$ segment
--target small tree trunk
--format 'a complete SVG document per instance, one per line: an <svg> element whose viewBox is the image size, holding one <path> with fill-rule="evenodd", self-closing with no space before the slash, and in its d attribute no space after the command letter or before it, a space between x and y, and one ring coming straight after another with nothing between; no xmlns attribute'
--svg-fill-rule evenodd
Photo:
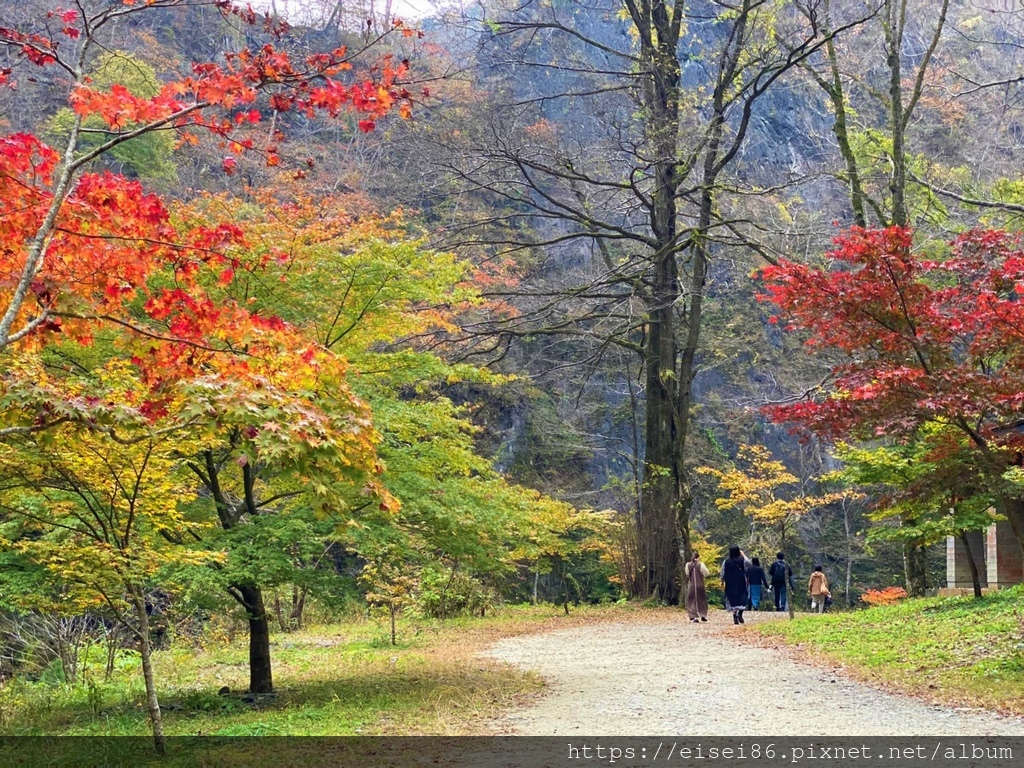
<svg viewBox="0 0 1024 768"><path fill-rule="evenodd" d="M284 618L280 595L276 588L274 591L274 610L278 623L279 627L282 632L288 632L288 625Z"/></svg>
<svg viewBox="0 0 1024 768"><path fill-rule="evenodd" d="M910 596L917 597L924 596L927 585L927 574L926 551L924 547L907 541L904 545L904 557L907 591Z"/></svg>
<svg viewBox="0 0 1024 768"><path fill-rule="evenodd" d="M392 646L397 645L396 638L396 607L393 601L389 606L390 620L391 642Z"/></svg>
<svg viewBox="0 0 1024 768"><path fill-rule="evenodd" d="M79 643L75 633L79 630L76 624L80 617L71 617L64 619L58 618L55 624L57 650L66 683L75 684L77 681L77 666L79 650Z"/></svg>
<svg viewBox="0 0 1024 768"><path fill-rule="evenodd" d="M852 572L854 557L853 539L854 535L851 524L849 508L846 499L842 503L846 550L845 596L847 607L852 607L851 587L852 585Z"/></svg>
<svg viewBox="0 0 1024 768"><path fill-rule="evenodd" d="M302 628L302 620L307 590L305 587L300 590L297 585L292 585L292 605L289 617L289 622L292 629L298 630Z"/></svg>
<svg viewBox="0 0 1024 768"><path fill-rule="evenodd" d="M237 592L242 596L248 616L249 636L250 693L269 693L273 691L268 617L260 587L253 584L237 585Z"/></svg>
<svg viewBox="0 0 1024 768"><path fill-rule="evenodd" d="M564 612L566 616L570 615L569 607L570 597L568 583L565 574L565 562L559 558L559 571L563 596L563 604Z"/></svg>
<svg viewBox="0 0 1024 768"><path fill-rule="evenodd" d="M459 566L459 561L457 557L453 562L450 574L447 582L441 594L441 598L439 604L439 610L440 618L443 620L448 618L448 596Z"/></svg>
<svg viewBox="0 0 1024 768"><path fill-rule="evenodd" d="M162 756L166 751L165 738L162 725L162 716L155 685L155 681L152 664L151 646L149 620L146 610L145 599L141 589L135 585L129 588L135 610L146 693L148 715L152 726L155 751Z"/></svg>
<svg viewBox="0 0 1024 768"><path fill-rule="evenodd" d="M114 626L105 630L106 650L106 662L104 680L108 682L113 673L116 659L116 653L120 644L118 634Z"/></svg>
<svg viewBox="0 0 1024 768"><path fill-rule="evenodd" d="M974 594L975 598L982 598L982 589L979 570L972 551L968 538L968 531L965 529L959 532L959 537L965 548L966 557L971 574Z"/></svg>

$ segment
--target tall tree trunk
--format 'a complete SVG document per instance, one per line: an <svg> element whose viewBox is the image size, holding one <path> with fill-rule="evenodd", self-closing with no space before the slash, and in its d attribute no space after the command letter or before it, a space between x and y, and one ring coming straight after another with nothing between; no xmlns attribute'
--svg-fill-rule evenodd
<svg viewBox="0 0 1024 768"><path fill-rule="evenodd" d="M269 693L273 691L269 627L269 619L265 606L261 588L254 584L240 584L235 586L247 614L249 626L249 658L250 676L249 693Z"/></svg>
<svg viewBox="0 0 1024 768"><path fill-rule="evenodd" d="M831 4L826 0L824 7L827 27L825 33L827 39L825 51L829 64L829 77L818 80L829 96L832 103L834 116L833 131L846 167L847 183L849 190L851 206L855 225L866 228L867 222L864 206L864 195L858 163L849 139L845 89L844 89L834 42L829 33L832 28Z"/></svg>
<svg viewBox="0 0 1024 768"><path fill-rule="evenodd" d="M675 355L674 330L670 308L655 310L648 329L646 428L642 514L638 515L637 525L647 593L670 605L679 604L680 526L682 463L678 458L677 381L674 360ZM675 271L675 255L669 259L671 265L659 264L659 282L666 280L666 273Z"/></svg>
<svg viewBox="0 0 1024 768"><path fill-rule="evenodd" d="M152 663L152 647L150 636L149 618L146 609L145 598L141 588L133 584L129 588L135 613L146 694L147 710L152 728L155 751L162 756L167 751L162 723L162 716L156 689Z"/></svg>
<svg viewBox="0 0 1024 768"><path fill-rule="evenodd" d="M906 162L904 141L906 128L902 88L901 57L906 14L906 0L887 0L886 9L887 63L890 75L890 86L889 90L892 149L892 167L890 182L892 221L894 225L904 227L908 225L909 219L906 203Z"/></svg>
<svg viewBox="0 0 1024 768"><path fill-rule="evenodd" d="M968 530L960 530L959 537L965 549L965 553L969 568L971 573L973 589L975 598L982 598L982 588L980 578L980 573L972 551L968 537Z"/></svg>
<svg viewBox="0 0 1024 768"><path fill-rule="evenodd" d="M901 59L907 20L907 0L885 0L883 21L886 38L886 54L890 77L889 90L889 100L892 146L892 169L890 179L890 189L892 196L892 224L901 227L909 226L910 222L907 200L906 134L910 119L921 96L928 67L944 30L950 0L942 0L937 10L934 32L922 56L915 72L906 79L913 78L913 86L904 94L904 78Z"/></svg>
<svg viewBox="0 0 1024 768"><path fill-rule="evenodd" d="M683 456L684 431L679 421L679 373L677 369L676 304L681 295L678 270L677 189L680 69L676 51L679 30L665 15L665 5L632 7L636 25L641 31L641 58L648 70L644 86L644 100L650 116L647 127L656 162L651 200L651 221L655 244L647 316L644 357L646 379L644 468L640 510L636 518L647 593L672 606L680 603L680 556L682 524L680 517L684 511Z"/></svg>

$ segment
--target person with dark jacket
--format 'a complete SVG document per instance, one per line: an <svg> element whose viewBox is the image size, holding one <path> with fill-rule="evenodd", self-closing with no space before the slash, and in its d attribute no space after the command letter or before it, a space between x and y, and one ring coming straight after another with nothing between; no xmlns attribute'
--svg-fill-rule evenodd
<svg viewBox="0 0 1024 768"><path fill-rule="evenodd" d="M734 624L744 624L742 613L746 608L748 597L746 571L748 563L738 546L732 546L729 550L729 556L722 565L721 577L725 588L725 609L733 613Z"/></svg>
<svg viewBox="0 0 1024 768"><path fill-rule="evenodd" d="M793 574L792 568L786 563L783 552L778 552L776 561L770 566L768 574L771 579L771 587L774 593L774 599L776 611L788 611L788 599L787 586L792 582Z"/></svg>
<svg viewBox="0 0 1024 768"><path fill-rule="evenodd" d="M747 582L748 582L750 606L753 610L758 610L762 594L762 587L770 588L766 578L764 570L761 566L758 557L753 557L750 566L747 567L746 572Z"/></svg>

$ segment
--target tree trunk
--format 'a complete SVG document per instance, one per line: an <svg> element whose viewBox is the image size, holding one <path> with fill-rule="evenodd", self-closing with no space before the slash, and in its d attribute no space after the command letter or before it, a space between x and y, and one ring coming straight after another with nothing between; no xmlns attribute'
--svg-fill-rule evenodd
<svg viewBox="0 0 1024 768"><path fill-rule="evenodd" d="M305 603L308 592L306 586L301 589L296 585L292 585L292 605L289 620L290 629L295 630L301 630Z"/></svg>
<svg viewBox="0 0 1024 768"><path fill-rule="evenodd" d="M396 635L396 607L394 602L389 603L390 625L391 646L397 646Z"/></svg>
<svg viewBox="0 0 1024 768"><path fill-rule="evenodd" d="M133 586L129 588L135 611L146 694L147 709L153 732L154 746L156 752L161 755L165 754L166 746L162 723L162 716L157 694L152 664L152 648L150 638L149 618L146 609L145 599L140 587Z"/></svg>
<svg viewBox="0 0 1024 768"><path fill-rule="evenodd" d="M260 587L254 584L245 584L234 587L242 598L248 616L249 630L249 639L250 693L269 693L273 692L269 628L269 620Z"/></svg>
<svg viewBox="0 0 1024 768"><path fill-rule="evenodd" d="M116 660L116 654L121 645L121 639L115 627L111 626L109 629L105 629L104 636L106 647L106 661L105 666L104 681L109 681L113 674Z"/></svg>
<svg viewBox="0 0 1024 768"><path fill-rule="evenodd" d="M851 584L852 586L852 572L854 556L853 543L854 532L852 530L849 508L846 499L842 503L844 528L846 547L845 595L845 600L848 607L852 607Z"/></svg>
<svg viewBox="0 0 1024 768"><path fill-rule="evenodd" d="M847 182L855 226L866 227L867 223L864 207L864 196L858 163L849 138L846 99L834 41L829 35L832 25L830 1L826 0L824 7L826 30L826 55L829 65L829 77L821 79L821 83L829 96L832 103L834 118L832 130L835 136L846 167Z"/></svg>
<svg viewBox="0 0 1024 768"><path fill-rule="evenodd" d="M908 596L916 597L924 596L927 585L927 563L925 547L909 542L904 542L904 560Z"/></svg>
<svg viewBox="0 0 1024 768"><path fill-rule="evenodd" d="M439 603L439 617L443 620L448 619L448 597L459 566L459 560L457 557L453 562L449 577L442 591Z"/></svg>
<svg viewBox="0 0 1024 768"><path fill-rule="evenodd" d="M657 11L633 20L642 33L641 58L647 71L642 93L649 116L646 127L653 146L655 162L650 216L655 249L651 266L644 353L645 375L645 449L641 505L636 518L647 593L668 605L679 604L681 532L686 529L679 519L684 507L684 469L682 460L685 436L680 421L679 399L680 373L677 368L676 304L681 295L678 267L677 190L680 67L677 56L678 31L665 16L666 7L660 4Z"/></svg>
<svg viewBox="0 0 1024 768"><path fill-rule="evenodd" d="M974 594L975 598L982 598L982 588L980 580L980 573L975 560L973 554L968 537L968 530L962 530L958 533L965 550L966 557L971 574Z"/></svg>
<svg viewBox="0 0 1024 768"><path fill-rule="evenodd" d="M284 617L279 591L276 588L273 593L274 595L274 611L278 622L279 628L282 632L287 632L289 628Z"/></svg>
<svg viewBox="0 0 1024 768"><path fill-rule="evenodd" d="M906 162L904 141L905 135L905 126L902 87L901 59L906 9L906 0L887 0L886 7L887 43L887 63L890 75L890 87L889 91L892 150L892 170L890 180L890 190L892 197L892 224L903 227L908 226L909 218L906 203Z"/></svg>

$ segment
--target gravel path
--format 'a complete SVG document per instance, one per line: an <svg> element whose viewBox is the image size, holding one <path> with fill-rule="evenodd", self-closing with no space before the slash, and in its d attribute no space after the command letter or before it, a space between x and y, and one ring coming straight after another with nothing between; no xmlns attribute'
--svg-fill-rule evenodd
<svg viewBox="0 0 1024 768"><path fill-rule="evenodd" d="M535 701L493 723L495 733L521 735L618 735L622 736L679 735L865 736L870 735L1024 735L1024 720L982 711L937 707L913 698L889 694L842 677L828 669L802 664L774 650L742 644L722 631L732 625L731 616L717 610L706 625L691 625L681 612L679 619L645 624L607 623L503 640L490 648L484 655L540 673L548 687ZM772 614L760 614L754 620L766 620Z"/></svg>

